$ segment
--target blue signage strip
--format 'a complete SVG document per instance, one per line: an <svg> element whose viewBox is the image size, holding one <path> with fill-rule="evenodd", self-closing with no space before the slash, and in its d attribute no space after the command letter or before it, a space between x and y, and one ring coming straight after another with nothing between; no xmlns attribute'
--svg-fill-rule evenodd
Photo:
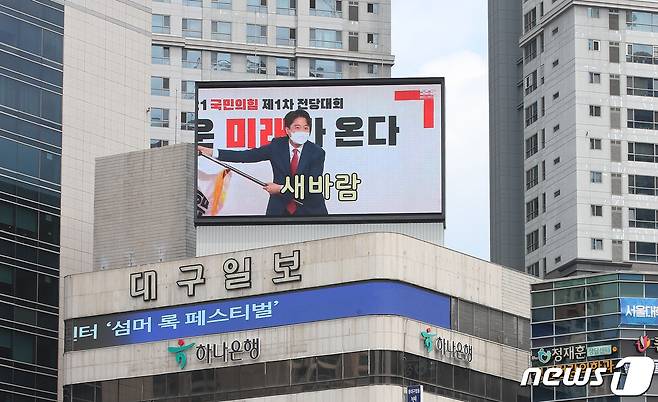
<svg viewBox="0 0 658 402"><path fill-rule="evenodd" d="M649 325L658 326L658 299L654 298L626 298L622 297L620 300L621 324L642 325Z"/></svg>
<svg viewBox="0 0 658 402"><path fill-rule="evenodd" d="M162 308L66 320L65 351L80 350L240 331L368 315L395 315L414 319L437 327L450 328L450 297L401 282L374 280L326 287L301 290Z"/></svg>

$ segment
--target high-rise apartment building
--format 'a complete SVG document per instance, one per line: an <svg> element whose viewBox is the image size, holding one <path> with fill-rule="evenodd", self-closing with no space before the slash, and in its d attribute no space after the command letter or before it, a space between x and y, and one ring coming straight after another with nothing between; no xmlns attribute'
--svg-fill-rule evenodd
<svg viewBox="0 0 658 402"><path fill-rule="evenodd" d="M390 32L390 1L362 1L316 0L298 2L294 0L153 0L152 5L152 24L150 122L151 147L155 147L173 143L193 141L195 111L194 98L194 82L201 80L239 80L317 78L344 78L389 77L392 63Z"/></svg>
<svg viewBox="0 0 658 402"><path fill-rule="evenodd" d="M526 271L539 276L563 276L578 272L637 268L641 264L658 262L658 157L658 141L655 136L658 125L658 94L655 90L658 43L654 32L658 32L658 5L651 1L580 2L570 1L526 0L517 22L523 31L519 41L523 56L523 73L518 78L523 94L523 149L517 149L524 157L523 180L524 209L517 211L525 223L524 242L508 245L524 253ZM492 198L506 195L492 193Z"/></svg>

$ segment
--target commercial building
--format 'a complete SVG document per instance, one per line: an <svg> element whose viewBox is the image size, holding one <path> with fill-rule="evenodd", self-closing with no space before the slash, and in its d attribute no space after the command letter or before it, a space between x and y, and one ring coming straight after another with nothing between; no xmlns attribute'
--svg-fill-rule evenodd
<svg viewBox="0 0 658 402"><path fill-rule="evenodd" d="M658 360L656 345L658 333L658 276L653 272L635 272L631 273L597 274L532 284L532 362L535 367L603 367L608 369L602 386L585 386L533 387L533 401L581 401L612 402L623 401L646 402L655 401L658 396L658 384L656 374L646 395L631 398L614 396L611 390L611 374L619 359L628 356L647 356Z"/></svg>
<svg viewBox="0 0 658 402"><path fill-rule="evenodd" d="M525 256L526 271L541 277L606 270L641 269L640 264L657 262L656 213L658 202L656 189L655 158L656 103L654 90L655 34L658 9L654 1L547 1L529 0L522 3L522 13L516 22L524 31L518 39L523 53L523 73L517 77L523 93L523 148L515 147L524 157L523 195L525 207L517 211L525 223L525 242L521 251ZM509 253L518 253L522 242L505 246L515 248ZM491 136L517 135L513 132L498 131ZM508 195L492 193L499 201ZM501 170L491 172L495 176L507 174ZM506 158L506 154L498 153L495 158ZM493 242L504 242L499 237Z"/></svg>
<svg viewBox="0 0 658 402"><path fill-rule="evenodd" d="M66 345L63 368L65 401L246 400L359 400L400 401L408 384L423 384L425 401L529 401L529 388L520 388L518 381L529 361L529 329L530 285L536 281L530 276L400 234L370 233L131 267L77 274L65 278Z"/></svg>

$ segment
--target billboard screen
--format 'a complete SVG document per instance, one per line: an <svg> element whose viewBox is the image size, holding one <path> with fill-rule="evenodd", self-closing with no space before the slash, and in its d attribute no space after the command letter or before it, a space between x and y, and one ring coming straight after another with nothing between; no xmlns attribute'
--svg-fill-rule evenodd
<svg viewBox="0 0 658 402"><path fill-rule="evenodd" d="M416 79L318 80L227 82L197 82L197 89L197 224L319 223L371 221L382 222L439 222L444 220L444 87L442 78L420 78Z"/></svg>

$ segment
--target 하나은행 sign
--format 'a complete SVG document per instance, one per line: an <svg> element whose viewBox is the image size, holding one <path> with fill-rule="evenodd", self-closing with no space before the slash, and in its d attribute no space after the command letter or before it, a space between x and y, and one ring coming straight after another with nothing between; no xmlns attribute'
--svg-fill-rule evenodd
<svg viewBox="0 0 658 402"><path fill-rule="evenodd" d="M197 224L334 222L377 221L442 221L444 217L444 83L442 78L420 78L416 79L260 81L240 82L197 82L197 148L200 153L197 159Z"/></svg>

